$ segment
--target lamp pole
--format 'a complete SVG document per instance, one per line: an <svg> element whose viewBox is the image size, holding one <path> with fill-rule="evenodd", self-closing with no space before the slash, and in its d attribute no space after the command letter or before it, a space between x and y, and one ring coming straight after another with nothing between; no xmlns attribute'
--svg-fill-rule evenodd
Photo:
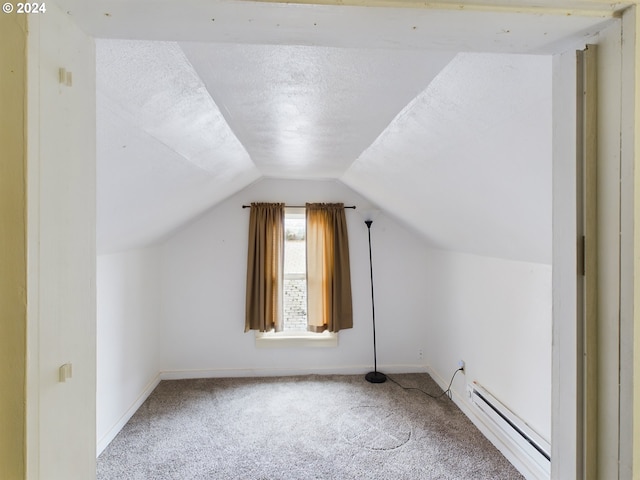
<svg viewBox="0 0 640 480"><path fill-rule="evenodd" d="M376 337L375 314L374 289L373 280L372 255L371 242L371 226L373 222L372 220L365 220L368 230L369 253L370 267L371 294L372 306L372 313L373 335L374 368L374 371L367 373L365 379L371 383L384 383L388 377L382 373L377 371Z"/></svg>

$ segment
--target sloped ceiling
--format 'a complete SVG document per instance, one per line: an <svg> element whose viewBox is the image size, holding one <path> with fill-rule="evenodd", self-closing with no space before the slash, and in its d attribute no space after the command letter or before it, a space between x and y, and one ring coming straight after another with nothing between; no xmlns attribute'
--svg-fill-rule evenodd
<svg viewBox="0 0 640 480"><path fill-rule="evenodd" d="M352 165L342 178L345 183L391 211L425 235L435 247L484 255L546 263L551 263L551 58L547 56L461 53L445 67L436 79L407 106Z"/></svg>
<svg viewBox="0 0 640 480"><path fill-rule="evenodd" d="M609 19L608 13L564 16L527 13L279 4L246 2L154 2L135 1L82 3L71 0L61 1L84 29L97 38L98 212L98 252L110 252L141 246L162 238L189 220L263 176L283 178L338 178L426 237L436 247L512 259L549 263L551 253L550 58L547 54L566 49L600 30Z"/></svg>
<svg viewBox="0 0 640 480"><path fill-rule="evenodd" d="M209 207L260 177L260 173L244 147L233 133L200 79L177 44L165 42L135 42L113 40L97 42L97 129L98 161L97 170L97 239L99 251L116 251L147 244L161 237Z"/></svg>

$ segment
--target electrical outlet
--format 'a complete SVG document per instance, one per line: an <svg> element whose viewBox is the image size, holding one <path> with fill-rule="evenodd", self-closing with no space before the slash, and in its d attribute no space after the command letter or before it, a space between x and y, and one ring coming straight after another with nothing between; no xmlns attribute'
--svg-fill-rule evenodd
<svg viewBox="0 0 640 480"><path fill-rule="evenodd" d="M464 360L459 360L458 363L458 369L462 370L463 374L465 371L465 364Z"/></svg>
<svg viewBox="0 0 640 480"><path fill-rule="evenodd" d="M418 352L418 358L421 360L423 360L423 351L421 348Z"/></svg>

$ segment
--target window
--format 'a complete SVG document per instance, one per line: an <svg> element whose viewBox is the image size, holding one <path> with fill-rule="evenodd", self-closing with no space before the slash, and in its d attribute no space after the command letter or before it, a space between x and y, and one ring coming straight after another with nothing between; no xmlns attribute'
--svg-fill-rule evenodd
<svg viewBox="0 0 640 480"><path fill-rule="evenodd" d="M308 331L307 316L307 280L306 257L306 213L305 208L295 207L286 207L284 218L284 258L283 303L283 330L277 333L273 331L269 332L257 333L256 342L260 347L279 347L287 345L298 346L337 346L337 334L328 332L316 333Z"/></svg>
<svg viewBox="0 0 640 480"><path fill-rule="evenodd" d="M256 330L261 333L256 336L258 340L263 339L269 344L281 339L302 339L316 346L329 341L337 345L335 332L353 327L349 253L345 206L341 203L307 203L305 207L290 208L285 215L285 206L281 203L252 203L249 225L249 244L247 262L247 281L245 331Z"/></svg>

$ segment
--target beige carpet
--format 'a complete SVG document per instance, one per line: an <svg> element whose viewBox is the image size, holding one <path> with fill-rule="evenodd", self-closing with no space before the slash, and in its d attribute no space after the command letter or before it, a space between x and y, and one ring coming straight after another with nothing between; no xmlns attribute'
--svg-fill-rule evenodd
<svg viewBox="0 0 640 480"><path fill-rule="evenodd" d="M523 478L445 395L435 400L417 391L407 391L390 381L383 384L370 384L361 376L314 376L291 377L184 380L162 382L98 459L98 480L213 479L407 479L519 479ZM391 377L404 386L420 388L433 394L442 392L427 374L402 374Z"/></svg>

